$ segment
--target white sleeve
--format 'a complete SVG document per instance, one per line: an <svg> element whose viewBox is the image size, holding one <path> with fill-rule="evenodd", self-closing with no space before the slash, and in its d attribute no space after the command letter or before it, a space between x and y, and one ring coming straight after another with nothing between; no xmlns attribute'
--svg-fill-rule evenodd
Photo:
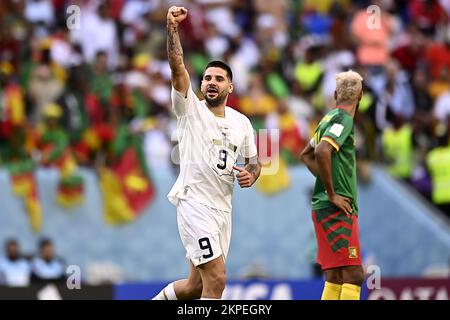
<svg viewBox="0 0 450 320"><path fill-rule="evenodd" d="M256 148L254 133L253 128L248 118L246 118L246 126L245 133L246 131L244 138L243 143L240 149L240 153L243 158L251 158L257 156L257 146Z"/></svg>
<svg viewBox="0 0 450 320"><path fill-rule="evenodd" d="M190 84L186 95L178 91L172 87L171 95L172 103L172 110L178 118L187 115L192 114L193 108L195 108L195 99L198 99L194 93Z"/></svg>

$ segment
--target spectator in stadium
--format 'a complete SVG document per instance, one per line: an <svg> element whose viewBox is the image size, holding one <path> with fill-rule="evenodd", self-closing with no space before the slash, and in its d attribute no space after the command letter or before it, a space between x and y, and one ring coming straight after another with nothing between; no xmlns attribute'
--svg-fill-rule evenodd
<svg viewBox="0 0 450 320"><path fill-rule="evenodd" d="M172 74L172 109L176 116L180 154L180 174L168 196L169 201L177 207L177 216L180 236L185 247L190 266L189 278L172 282L157 295L153 300L204 299L221 299L226 280L225 263L229 248L231 233L231 202L235 177L233 171L238 171L236 177L241 188L251 187L259 177L261 166L259 162L251 123L244 115L226 106L228 97L233 92L232 72L229 66L220 61L212 61L206 65L201 85L201 91L205 99L200 101L192 90L190 77L184 64L183 51L180 41L178 25L187 18L188 12L184 7L173 6L167 12L167 52ZM245 162L245 167L236 167L237 156L242 156Z"/></svg>
<svg viewBox="0 0 450 320"><path fill-rule="evenodd" d="M394 116L400 116L405 119L410 120L414 114L415 108L414 99L413 95L407 74L402 70L401 70L398 62L394 60L389 60L384 67L385 73L381 80L383 84L380 92L379 93L380 98L376 106L376 122L378 129L382 130L387 126L392 125Z"/></svg>
<svg viewBox="0 0 450 320"><path fill-rule="evenodd" d="M34 283L60 282L66 280L66 265L63 259L59 257L55 254L55 249L52 241L48 238L43 238L39 241L38 248L38 255L31 259L31 265L31 282Z"/></svg>
<svg viewBox="0 0 450 320"><path fill-rule="evenodd" d="M383 131L382 136L383 154L385 159L389 164L387 168L388 173L397 178L406 180L410 178L414 167L413 158L413 130L410 124L404 122L404 120L399 116L394 116L393 126L386 127Z"/></svg>
<svg viewBox="0 0 450 320"><path fill-rule="evenodd" d="M45 106L57 100L62 94L65 86L53 75L52 69L47 56L43 62L38 64L33 70L29 85L28 91L29 97L33 105L31 118L34 125L37 125L42 119L42 112ZM44 50L43 52L45 56L49 55L49 50Z"/></svg>
<svg viewBox="0 0 450 320"><path fill-rule="evenodd" d="M426 52L426 60L429 67L432 78L438 78L442 69L446 66L450 69L450 24L446 29L444 35L444 41L435 41L430 44Z"/></svg>
<svg viewBox="0 0 450 320"><path fill-rule="evenodd" d="M0 284L13 287L17 287L28 286L30 282L31 270L29 261L23 257L20 250L20 246L17 240L12 238L5 241L5 256L0 258Z"/></svg>
<svg viewBox="0 0 450 320"><path fill-rule="evenodd" d="M408 28L402 36L399 42L397 47L392 51L392 57L398 61L403 69L412 75L417 68L425 63L426 37L419 31L415 25L413 25L408 27Z"/></svg>
<svg viewBox="0 0 450 320"><path fill-rule="evenodd" d="M117 66L119 61L119 43L117 26L115 22L112 18L113 13L111 4L106 1L92 1L89 3L85 3L81 8L81 12L83 12L83 17L81 20L81 25L79 29L73 28L71 31L71 37L81 44L85 60L90 63L96 59L96 56L99 51L105 52L108 58L107 61L109 69Z"/></svg>
<svg viewBox="0 0 450 320"><path fill-rule="evenodd" d="M450 187L449 189L450 181L450 135L447 133L450 132L442 123L436 126L438 146L429 151L426 158L428 169L431 175L432 185L432 202L437 205L437 207L449 217L450 217Z"/></svg>
<svg viewBox="0 0 450 320"><path fill-rule="evenodd" d="M351 24L351 32L357 45L357 56L358 62L362 65L373 67L381 67L389 60L389 41L394 31L393 19L387 10L384 10L385 5L382 1L376 0L378 1L370 1L374 4L377 5L379 10L384 9L372 16L364 5L353 17ZM370 22L374 23L371 26Z"/></svg>
<svg viewBox="0 0 450 320"><path fill-rule="evenodd" d="M357 72L350 71L336 74L336 107L326 114L317 127L314 137L301 154L302 159L316 179L312 200L312 214L318 246L317 260L325 274L325 284L321 300L359 300L361 287L364 278L358 232L357 182L354 128L354 117L363 94L362 87L362 78Z"/></svg>

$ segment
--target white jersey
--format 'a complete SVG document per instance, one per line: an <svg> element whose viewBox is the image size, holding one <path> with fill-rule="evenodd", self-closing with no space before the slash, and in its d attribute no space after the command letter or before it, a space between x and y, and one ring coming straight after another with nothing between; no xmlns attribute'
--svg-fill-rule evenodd
<svg viewBox="0 0 450 320"><path fill-rule="evenodd" d="M232 168L235 164L239 154L244 158L251 158L257 155L257 151L254 139L253 129L248 118L230 107L225 107L225 118L216 117L208 108L204 100L200 101L190 86L186 96L172 88L172 109L177 117L177 138L179 143L180 163L180 172L178 178L168 195L168 200L176 206L179 199L191 199L216 209L231 212L231 204L234 182L234 173Z"/></svg>

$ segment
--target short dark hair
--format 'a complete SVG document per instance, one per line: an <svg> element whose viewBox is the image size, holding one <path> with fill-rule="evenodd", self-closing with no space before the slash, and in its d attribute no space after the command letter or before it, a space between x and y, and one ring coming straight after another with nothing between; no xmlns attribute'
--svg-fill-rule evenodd
<svg viewBox="0 0 450 320"><path fill-rule="evenodd" d="M206 65L206 66L204 70L204 74L206 70L211 67L215 67L220 68L226 71L227 73L227 75L230 81L232 81L233 77L232 71L230 67L225 63L223 61L215 60L210 62Z"/></svg>
<svg viewBox="0 0 450 320"><path fill-rule="evenodd" d="M8 246L14 245L18 246L19 244L17 239L15 238L10 238L6 240L5 243L5 247L10 247Z"/></svg>
<svg viewBox="0 0 450 320"><path fill-rule="evenodd" d="M41 250L44 246L53 245L53 243L51 239L47 237L42 237L39 241L38 246Z"/></svg>

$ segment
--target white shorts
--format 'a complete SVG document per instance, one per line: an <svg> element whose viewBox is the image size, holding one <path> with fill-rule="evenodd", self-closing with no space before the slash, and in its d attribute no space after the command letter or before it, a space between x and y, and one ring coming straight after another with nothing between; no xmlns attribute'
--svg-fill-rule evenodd
<svg viewBox="0 0 450 320"><path fill-rule="evenodd" d="M186 257L192 262L195 267L213 260L222 255L225 261L229 249L231 233L231 213L210 207L192 200L182 200L180 199L177 206L177 217L178 227L181 239L186 251Z"/></svg>

